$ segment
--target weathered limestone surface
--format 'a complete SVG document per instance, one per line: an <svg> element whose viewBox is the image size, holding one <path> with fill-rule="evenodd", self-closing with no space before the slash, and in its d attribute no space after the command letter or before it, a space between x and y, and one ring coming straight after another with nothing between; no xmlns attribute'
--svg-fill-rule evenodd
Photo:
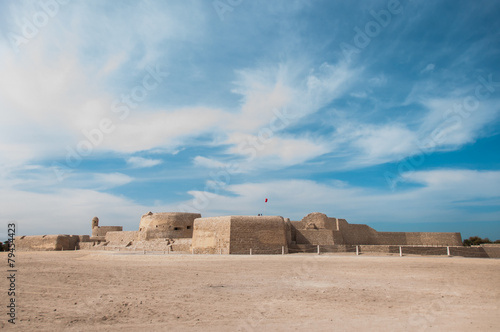
<svg viewBox="0 0 500 332"><path fill-rule="evenodd" d="M84 242L89 241L89 235L36 235L34 236L16 236L14 240L15 242L16 250L23 251L43 251L66 250L72 250L79 249L80 242Z"/></svg>
<svg viewBox="0 0 500 332"><path fill-rule="evenodd" d="M99 218L95 216L92 220L92 237L105 237L108 232L120 231L124 230L122 226L99 226Z"/></svg>
<svg viewBox="0 0 500 332"><path fill-rule="evenodd" d="M225 217L199 218L195 220L192 247L194 253L203 253L214 254L221 253L240 254L249 254L251 248L253 254L276 254L281 253L283 248L288 251L285 221L281 216L227 216Z"/></svg>
<svg viewBox="0 0 500 332"><path fill-rule="evenodd" d="M194 228L192 246L193 253L198 254L215 254L222 253L227 254L229 253L231 216L226 216L224 217L219 217L197 218L194 222Z"/></svg>
<svg viewBox="0 0 500 332"><path fill-rule="evenodd" d="M92 236L95 237L105 237L108 232L113 232L122 231L124 227L120 226L100 226L93 229L92 230Z"/></svg>
<svg viewBox="0 0 500 332"><path fill-rule="evenodd" d="M377 232L373 244L384 245L429 245L452 246L461 246L462 242L460 233L430 232Z"/></svg>
<svg viewBox="0 0 500 332"><path fill-rule="evenodd" d="M481 244L481 246L490 258L500 258L500 244Z"/></svg>
<svg viewBox="0 0 500 332"><path fill-rule="evenodd" d="M398 232L378 232L369 226L361 224L349 224L345 219L331 218L321 212L310 213L300 221L291 221L280 216L228 216L203 218L197 213L182 213L178 212L156 213L148 212L141 217L139 231L131 231L123 232L122 226L99 226L99 220L96 216L92 220L92 236L48 235L42 236L16 237L19 250L59 250L121 248L129 249L182 251L209 254L249 254L251 249L253 254L279 254L283 251L288 252L289 246L296 251L314 251L314 246L322 246L330 251L351 250L357 246L363 246L363 251L369 246L381 246L373 249L392 252L400 247L393 246L426 246L457 247L462 245L460 233ZM483 257L488 256L500 257L500 246L491 246L468 250L467 254ZM417 252L425 252L442 254L443 249L434 250L426 249L408 249Z"/></svg>
<svg viewBox="0 0 500 332"><path fill-rule="evenodd" d="M277 216L232 216L230 230L230 254L248 254L251 248L253 254L281 254L284 246L286 253L288 249L286 238L286 232L285 223L283 217Z"/></svg>
<svg viewBox="0 0 500 332"><path fill-rule="evenodd" d="M135 250L169 251L190 251L191 247L191 239L193 232L193 224L194 220L202 215L195 213L182 213L178 212L162 213L156 213L148 212L142 216L139 227L139 231L126 231L107 229L104 236L95 236L90 239L97 243L93 245L86 245L87 249L120 248ZM93 230L98 226L98 219L94 218L92 222Z"/></svg>
<svg viewBox="0 0 500 332"><path fill-rule="evenodd" d="M148 212L142 216L139 227L140 237L143 240L147 240L157 238L192 238L193 234L193 224L195 219L201 217L201 215L197 213L166 212L156 213Z"/></svg>
<svg viewBox="0 0 500 332"><path fill-rule="evenodd" d="M298 230L296 237L296 243L302 244L323 245L329 245L334 244L333 231L329 230L314 230L306 229L304 230Z"/></svg>
<svg viewBox="0 0 500 332"><path fill-rule="evenodd" d="M374 229L364 224L349 224L345 219L329 218L324 214L315 212L308 215L300 221L293 221L290 223L291 227L291 240L287 243L295 245L303 244L320 245L429 245L452 246L462 246L462 241L460 233L411 232L378 232Z"/></svg>
<svg viewBox="0 0 500 332"><path fill-rule="evenodd" d="M137 231L112 231L107 233L105 237L105 238L109 245L124 246L125 246L131 242L138 240L139 236L139 232Z"/></svg>

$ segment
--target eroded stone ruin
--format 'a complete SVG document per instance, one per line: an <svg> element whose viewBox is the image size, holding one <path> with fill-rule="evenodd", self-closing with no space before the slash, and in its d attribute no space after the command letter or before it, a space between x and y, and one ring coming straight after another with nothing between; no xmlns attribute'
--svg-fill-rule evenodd
<svg viewBox="0 0 500 332"><path fill-rule="evenodd" d="M16 237L16 246L21 250L64 250L112 248L116 249L157 250L179 251L206 254L249 254L251 249L254 254L279 254L312 245L329 246L377 245L394 246L409 245L462 246L461 233L401 232L378 232L369 226L361 224L350 224L344 219L332 218L322 213L310 213L300 221L291 221L280 216L227 216L203 218L197 213L166 212L156 213L148 212L142 216L137 231L123 231L122 226L99 226L99 218L93 217L91 224L91 235L64 235L20 236Z"/></svg>

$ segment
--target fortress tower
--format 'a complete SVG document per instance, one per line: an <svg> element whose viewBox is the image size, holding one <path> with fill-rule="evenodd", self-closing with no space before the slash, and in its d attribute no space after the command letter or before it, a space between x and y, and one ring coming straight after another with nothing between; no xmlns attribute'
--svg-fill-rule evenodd
<svg viewBox="0 0 500 332"><path fill-rule="evenodd" d="M99 219L98 217L94 217L91 224L92 228L92 236L91 240L103 241L105 240L105 236L107 232L116 231L123 231L123 227L121 226L99 226Z"/></svg>

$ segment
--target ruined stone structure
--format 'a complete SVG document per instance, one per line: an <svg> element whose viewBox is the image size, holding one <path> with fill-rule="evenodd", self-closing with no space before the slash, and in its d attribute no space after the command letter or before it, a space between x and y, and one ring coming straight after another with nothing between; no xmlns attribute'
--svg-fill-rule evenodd
<svg viewBox="0 0 500 332"><path fill-rule="evenodd" d="M344 219L330 218L323 214L318 212L309 214L300 221L291 221L290 233L291 241L290 245L299 244L326 245L431 245L454 246L462 246L462 241L460 233L422 232L378 232L374 229L364 224L350 224Z"/></svg>
<svg viewBox="0 0 500 332"><path fill-rule="evenodd" d="M201 214L193 213L177 213L173 212L155 213L149 212L142 216L140 221L139 230L142 239L147 240L157 238L192 238L193 234L193 223L196 218L201 218Z"/></svg>
<svg viewBox="0 0 500 332"><path fill-rule="evenodd" d="M368 246L379 246L389 252L396 250L393 246L426 246L463 246L460 233L392 232L378 232L369 226L361 224L349 224L345 219L331 218L322 213L310 213L300 221L291 221L280 216L227 216L202 218L200 214L175 212L161 213L148 212L141 217L138 231L123 231L121 226L99 226L99 220L96 216L92 220L92 237L63 235L25 236L16 237L18 250L59 250L121 248L147 250L181 251L204 254L249 254L251 249L252 254L279 254L294 249L310 246L340 247L357 246L364 250ZM495 254L499 250L492 247L487 249Z"/></svg>
<svg viewBox="0 0 500 332"><path fill-rule="evenodd" d="M214 254L218 253L241 254L249 254L251 249L254 254L281 254L283 249L288 252L285 221L281 216L226 216L224 217L201 218L195 219L192 247L193 253Z"/></svg>
<svg viewBox="0 0 500 332"><path fill-rule="evenodd" d="M184 251L189 251L191 247L191 241L193 234L193 228L194 220L202 216L197 213L166 212L158 213L148 212L141 217L138 231L108 231L105 236L105 242L107 246L120 248L121 247L131 248L145 250L161 250Z"/></svg>
<svg viewBox="0 0 500 332"><path fill-rule="evenodd" d="M92 220L92 234L91 241L105 241L105 237L108 232L113 232L120 231L124 230L122 226L99 226L99 218L95 216Z"/></svg>
<svg viewBox="0 0 500 332"><path fill-rule="evenodd" d="M41 236L19 236L15 237L15 241L16 249L22 251L42 251L65 250L71 250L80 249L80 243L91 241L89 235L43 235Z"/></svg>

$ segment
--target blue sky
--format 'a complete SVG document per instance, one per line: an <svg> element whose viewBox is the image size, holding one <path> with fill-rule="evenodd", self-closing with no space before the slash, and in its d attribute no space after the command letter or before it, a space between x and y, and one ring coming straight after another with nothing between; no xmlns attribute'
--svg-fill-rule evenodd
<svg viewBox="0 0 500 332"><path fill-rule="evenodd" d="M461 231L464 238L474 235L500 239L500 67L500 1L492 1L262 1L236 0L207 1L39 1L1 1L0 6L0 178L1 220L18 222L18 234L89 234L91 217L98 216L102 225L123 225L126 230L136 230L142 213L169 211L199 212L204 216L266 213L298 220L314 210L355 223L364 223L382 231ZM6 238L6 224L0 236Z"/></svg>

